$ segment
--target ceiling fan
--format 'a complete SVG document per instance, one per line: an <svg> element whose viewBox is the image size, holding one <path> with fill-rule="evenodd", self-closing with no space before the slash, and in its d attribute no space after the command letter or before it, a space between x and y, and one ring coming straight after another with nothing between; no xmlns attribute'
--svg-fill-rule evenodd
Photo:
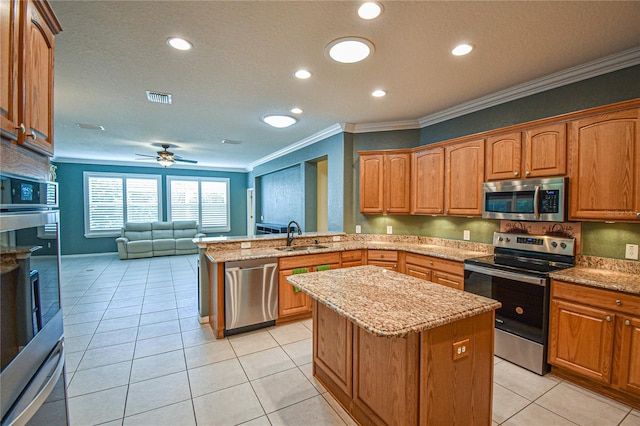
<svg viewBox="0 0 640 426"><path fill-rule="evenodd" d="M153 158L162 166L166 168L172 166L176 162L183 162L188 163L197 164L197 161L185 159L167 150L171 146L168 144L162 144L163 151L157 151L157 155L135 154L141 157L147 157L145 158L138 158L135 160L145 160L149 161L149 158Z"/></svg>

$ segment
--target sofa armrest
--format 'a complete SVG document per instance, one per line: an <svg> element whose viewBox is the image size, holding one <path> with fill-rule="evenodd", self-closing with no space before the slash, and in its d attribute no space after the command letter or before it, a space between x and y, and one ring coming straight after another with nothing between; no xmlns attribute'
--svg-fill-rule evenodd
<svg viewBox="0 0 640 426"><path fill-rule="evenodd" d="M125 244L129 242L129 239L125 237L120 237L116 238L116 243L123 243Z"/></svg>
<svg viewBox="0 0 640 426"><path fill-rule="evenodd" d="M125 237L117 237L116 240L118 254L121 260L122 259L127 259L128 257L127 244L129 241L129 239Z"/></svg>
<svg viewBox="0 0 640 426"><path fill-rule="evenodd" d="M201 238L206 237L206 234L199 232L195 234L194 238Z"/></svg>

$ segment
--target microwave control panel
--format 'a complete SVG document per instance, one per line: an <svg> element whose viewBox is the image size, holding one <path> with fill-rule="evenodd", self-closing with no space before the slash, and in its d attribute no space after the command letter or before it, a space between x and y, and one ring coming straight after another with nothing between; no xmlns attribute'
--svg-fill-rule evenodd
<svg viewBox="0 0 640 426"><path fill-rule="evenodd" d="M560 190L540 190L540 213L557 213L559 210L559 200Z"/></svg>

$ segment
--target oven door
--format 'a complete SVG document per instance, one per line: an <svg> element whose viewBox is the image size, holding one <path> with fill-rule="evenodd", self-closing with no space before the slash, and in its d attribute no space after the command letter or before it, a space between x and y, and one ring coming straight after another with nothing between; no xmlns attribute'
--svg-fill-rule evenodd
<svg viewBox="0 0 640 426"><path fill-rule="evenodd" d="M548 290L547 279L534 276L516 273L474 265L465 264L465 275L464 290L497 300L503 305L496 312L496 328L536 343L545 345L547 330Z"/></svg>

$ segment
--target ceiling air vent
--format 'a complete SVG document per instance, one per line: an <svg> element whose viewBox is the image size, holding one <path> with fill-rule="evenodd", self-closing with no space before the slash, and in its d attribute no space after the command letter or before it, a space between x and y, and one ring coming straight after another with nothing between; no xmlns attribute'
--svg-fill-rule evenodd
<svg viewBox="0 0 640 426"><path fill-rule="evenodd" d="M168 104L172 104L172 96L171 94L152 91L146 91L148 101L157 103Z"/></svg>
<svg viewBox="0 0 640 426"><path fill-rule="evenodd" d="M225 139L221 141L222 144L237 145L238 145L242 143L241 141L228 139Z"/></svg>

